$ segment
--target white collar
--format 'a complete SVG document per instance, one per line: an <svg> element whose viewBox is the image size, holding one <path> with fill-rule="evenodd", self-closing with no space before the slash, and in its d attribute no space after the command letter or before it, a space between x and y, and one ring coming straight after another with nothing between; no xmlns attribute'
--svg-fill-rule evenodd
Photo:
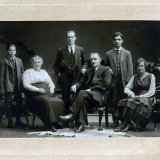
<svg viewBox="0 0 160 160"><path fill-rule="evenodd" d="M97 71L99 67L98 65L95 69L95 71Z"/></svg>
<svg viewBox="0 0 160 160"><path fill-rule="evenodd" d="M117 51L121 51L122 47L118 48L117 50L117 48L113 48Z"/></svg>
<svg viewBox="0 0 160 160"><path fill-rule="evenodd" d="M75 47L75 45L69 46L71 45L68 45L68 49L70 49L72 47L73 50Z"/></svg>

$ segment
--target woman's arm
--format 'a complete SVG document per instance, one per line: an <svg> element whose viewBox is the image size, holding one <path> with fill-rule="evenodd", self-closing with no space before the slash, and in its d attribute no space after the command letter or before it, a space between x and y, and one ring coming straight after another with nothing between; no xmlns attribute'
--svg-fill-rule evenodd
<svg viewBox="0 0 160 160"><path fill-rule="evenodd" d="M129 97L135 97L135 95L133 91L132 92L134 81L134 76L133 76L128 83L125 88L124 91L128 96Z"/></svg>
<svg viewBox="0 0 160 160"><path fill-rule="evenodd" d="M55 93L54 92L55 86L51 78L47 72L45 70L46 82L49 88L51 94Z"/></svg>
<svg viewBox="0 0 160 160"><path fill-rule="evenodd" d="M154 95L155 93L155 87L156 89L155 81L155 77L152 73L151 77L151 81L150 86L148 92L144 94L139 96L140 97L150 97Z"/></svg>
<svg viewBox="0 0 160 160"><path fill-rule="evenodd" d="M39 92L40 90L40 89L32 85L30 84L32 84L31 77L31 72L28 70L27 70L23 73L22 77L23 81L23 87L28 90L31 91L35 92Z"/></svg>

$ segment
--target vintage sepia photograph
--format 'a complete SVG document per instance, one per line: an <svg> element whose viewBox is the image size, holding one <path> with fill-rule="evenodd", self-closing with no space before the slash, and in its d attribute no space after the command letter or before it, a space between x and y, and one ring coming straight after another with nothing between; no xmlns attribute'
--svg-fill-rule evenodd
<svg viewBox="0 0 160 160"><path fill-rule="evenodd" d="M126 0L120 1L116 0L112 1L108 0L86 0L82 1L76 0L63 0L59 1L55 0L22 0L0 0L0 115L0 159L3 160L40 160L38 159L49 160L57 159L61 160L84 159L100 160L104 159L115 160L135 160L139 159L151 160L159 160L160 138L160 95L159 91L160 77L160 56L159 58L160 46L159 40L160 34L160 25L159 2L155 0L130 1Z"/></svg>
<svg viewBox="0 0 160 160"><path fill-rule="evenodd" d="M0 138L7 138L56 137L73 137L75 138L82 137L159 137L160 107L160 45L159 41L160 33L160 21L23 21L19 22L13 21L0 21L0 91L1 95L0 108L0 116L1 126Z"/></svg>

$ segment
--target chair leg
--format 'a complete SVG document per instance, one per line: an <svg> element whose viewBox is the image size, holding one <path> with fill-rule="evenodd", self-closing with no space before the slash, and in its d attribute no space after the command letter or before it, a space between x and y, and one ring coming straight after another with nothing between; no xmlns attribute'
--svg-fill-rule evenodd
<svg viewBox="0 0 160 160"><path fill-rule="evenodd" d="M25 113L25 117L27 125L26 129L30 128L29 127L28 114L26 110L25 111L24 115Z"/></svg>
<svg viewBox="0 0 160 160"><path fill-rule="evenodd" d="M154 131L157 131L156 122L154 122Z"/></svg>
<svg viewBox="0 0 160 160"><path fill-rule="evenodd" d="M103 108L99 108L98 110L99 114L99 125L98 129L99 131L103 130L103 126L102 128L101 123L103 115Z"/></svg>
<svg viewBox="0 0 160 160"><path fill-rule="evenodd" d="M105 106L105 119L106 127L109 127L108 116L108 106Z"/></svg>
<svg viewBox="0 0 160 160"><path fill-rule="evenodd" d="M32 128L34 128L35 117L36 115L37 114L33 113L33 117L32 124Z"/></svg>

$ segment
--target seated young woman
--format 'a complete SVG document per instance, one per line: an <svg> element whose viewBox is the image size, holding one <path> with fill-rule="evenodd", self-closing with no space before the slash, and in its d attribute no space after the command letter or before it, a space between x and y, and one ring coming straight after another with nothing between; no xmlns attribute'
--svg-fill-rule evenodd
<svg viewBox="0 0 160 160"><path fill-rule="evenodd" d="M118 102L118 109L116 113L116 117L122 121L123 123L117 128L113 131L119 132L120 131L138 130L136 131L144 130L148 123L149 122L153 107L154 102L155 86L155 77L153 74L146 72L145 67L145 60L142 58L138 58L135 67L138 73L134 75L126 86L124 90L124 92L128 95L128 99L123 99Z"/></svg>
<svg viewBox="0 0 160 160"><path fill-rule="evenodd" d="M64 110L64 104L62 100L56 97L53 97L55 86L47 72L45 70L41 69L42 63L43 65L43 60L40 56L36 55L30 58L30 60L31 68L26 70L23 74L23 87L24 87L27 98L27 103L31 112L34 112L42 121L47 128L48 129L54 132L55 132L59 125L58 123L58 119L61 114L63 114Z"/></svg>

